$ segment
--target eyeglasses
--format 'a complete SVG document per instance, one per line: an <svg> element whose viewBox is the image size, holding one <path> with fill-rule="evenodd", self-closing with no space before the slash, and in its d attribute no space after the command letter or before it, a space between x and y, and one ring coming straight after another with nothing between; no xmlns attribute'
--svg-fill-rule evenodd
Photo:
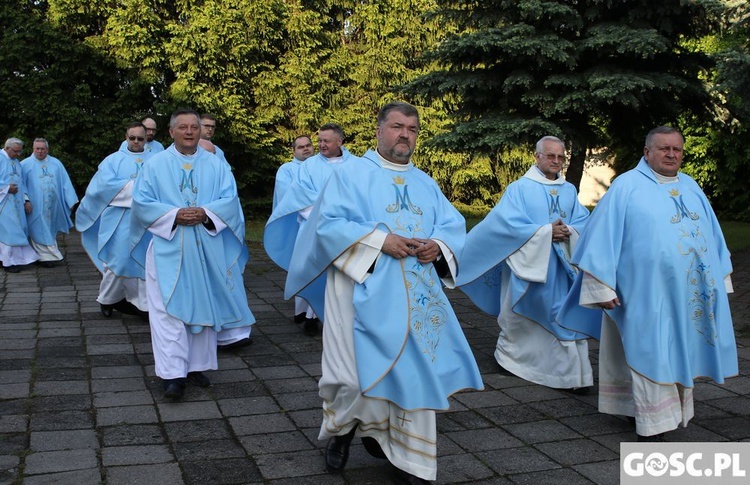
<svg viewBox="0 0 750 485"><path fill-rule="evenodd" d="M539 155L543 156L547 161L552 162L557 160L558 161L563 162L563 163L567 161L567 157L565 155L561 155L552 153L539 153Z"/></svg>
<svg viewBox="0 0 750 485"><path fill-rule="evenodd" d="M155 132L158 130L155 128L145 128L145 131L148 132Z"/></svg>
<svg viewBox="0 0 750 485"><path fill-rule="evenodd" d="M138 141L143 141L146 139L143 137L130 136L129 135L128 140L133 141L137 140Z"/></svg>
<svg viewBox="0 0 750 485"><path fill-rule="evenodd" d="M206 128L215 129L216 125L202 124L202 127Z"/></svg>

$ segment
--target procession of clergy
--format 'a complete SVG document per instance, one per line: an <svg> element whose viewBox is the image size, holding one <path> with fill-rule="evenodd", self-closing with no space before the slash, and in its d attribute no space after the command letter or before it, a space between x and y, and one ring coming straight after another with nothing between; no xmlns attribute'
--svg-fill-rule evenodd
<svg viewBox="0 0 750 485"><path fill-rule="evenodd" d="M732 292L730 256L712 206L694 180L680 171L685 140L677 129L659 126L647 134L642 158L633 169L617 177L592 213L578 202L576 189L560 175L567 160L564 141L553 136L542 137L535 146L535 164L518 180L509 185L493 210L467 234L464 219L444 196L435 181L411 163L419 130L419 111L409 103L393 102L382 107L377 117L376 148L357 158L343 146L344 130L330 122L318 130L318 155L309 136L299 136L292 143L294 158L277 170L272 213L264 231L264 247L273 261L287 271L285 298L295 298L295 319L310 336L323 331L322 375L318 384L324 412L319 439L327 439L325 466L333 474L346 468L351 441L358 436L370 454L391 462L396 483L429 483L437 474L436 410L446 410L453 392L484 388L478 367L443 287L461 289L483 311L498 317L499 333L495 354L499 372L574 394L588 394L594 383L587 338L599 339L599 410L632 421L638 441L664 441L664 433L686 425L693 416L693 379L703 376L720 383L738 373L737 353L727 294ZM165 397L180 401L189 385L210 386L204 371L217 369L217 351L251 345L250 327L255 321L247 303L242 274L248 260L244 219L231 166L212 142L216 118L181 109L170 117L169 131L174 143L165 149L154 138L157 124L150 118L129 125L121 148L101 162L75 215L84 247L103 276L98 301L105 316L116 310L149 317L156 374L163 380ZM54 236L71 228L70 210L78 200L61 162L50 156L44 139L34 140L34 155L18 164L23 142L13 137L6 142L0 172L0 256L8 272L38 260L45 263L62 259Z"/></svg>

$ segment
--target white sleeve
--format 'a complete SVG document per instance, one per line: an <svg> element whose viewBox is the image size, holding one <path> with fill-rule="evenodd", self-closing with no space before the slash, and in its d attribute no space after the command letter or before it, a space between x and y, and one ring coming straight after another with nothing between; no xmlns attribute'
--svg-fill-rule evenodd
<svg viewBox="0 0 750 485"><path fill-rule="evenodd" d="M388 234L381 230L376 230L343 252L333 263L335 267L353 280L358 283L363 283L369 275L368 270L380 255L382 247Z"/></svg>
<svg viewBox="0 0 750 485"><path fill-rule="evenodd" d="M617 298L616 292L611 288L607 286L588 273L584 272L581 287L579 303L582 306L597 309L601 308L597 304L601 302L607 302Z"/></svg>

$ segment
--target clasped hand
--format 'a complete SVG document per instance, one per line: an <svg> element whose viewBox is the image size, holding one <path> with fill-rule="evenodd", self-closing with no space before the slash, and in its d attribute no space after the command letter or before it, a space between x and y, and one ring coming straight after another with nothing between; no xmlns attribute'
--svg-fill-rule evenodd
<svg viewBox="0 0 750 485"><path fill-rule="evenodd" d="M552 224L552 242L561 242L569 240L570 235L570 231L568 227L563 223L561 219L559 219Z"/></svg>
<svg viewBox="0 0 750 485"><path fill-rule="evenodd" d="M206 220L207 216L205 210L200 207L190 207L188 208L182 208L178 210L175 219L175 224L190 226L201 224Z"/></svg>
<svg viewBox="0 0 750 485"><path fill-rule="evenodd" d="M402 259L408 256L416 256L420 263L429 263L435 261L441 252L440 247L435 241L429 239L415 238L408 238L395 234L388 234L381 249L384 253L398 259Z"/></svg>

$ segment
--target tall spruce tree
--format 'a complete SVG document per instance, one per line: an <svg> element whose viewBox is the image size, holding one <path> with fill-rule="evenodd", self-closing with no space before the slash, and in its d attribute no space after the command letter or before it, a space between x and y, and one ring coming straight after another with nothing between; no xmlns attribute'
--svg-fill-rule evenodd
<svg viewBox="0 0 750 485"><path fill-rule="evenodd" d="M604 0L553 1L533 0L437 0L436 15L459 26L459 33L442 42L429 56L440 68L410 83L406 90L430 100L449 99L453 123L452 130L432 140L438 147L488 155L497 173L506 162L505 152L519 146L529 147L539 137L549 134L560 136L567 142L571 158L566 177L577 186L580 180L586 155L589 150L606 147L614 150L630 164L640 155L645 133L655 125L677 122L685 111L703 119L710 111L710 99L699 75L712 64L709 56L684 48L684 41L711 32L717 25L715 12L723 7L714 0L616 1Z"/></svg>

